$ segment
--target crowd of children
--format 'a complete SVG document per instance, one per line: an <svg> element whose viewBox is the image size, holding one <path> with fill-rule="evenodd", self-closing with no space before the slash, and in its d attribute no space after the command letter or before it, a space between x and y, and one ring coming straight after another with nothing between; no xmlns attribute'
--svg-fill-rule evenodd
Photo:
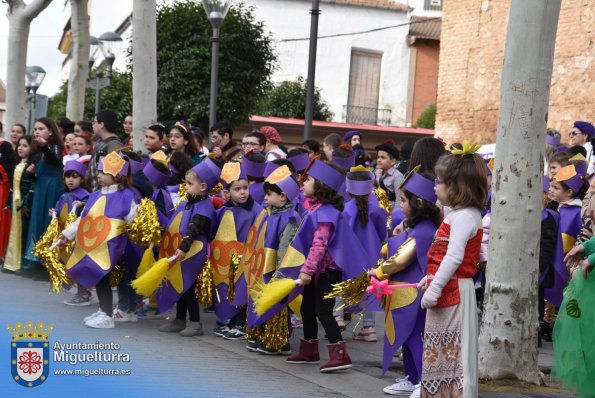
<svg viewBox="0 0 595 398"><path fill-rule="evenodd" d="M353 130L342 137L330 135L324 142L325 161L316 154L311 141L286 153L278 132L271 126L245 136L241 148L233 144L231 127L223 122L212 127L216 145L209 157L202 148L202 137L183 121L168 126L154 125L146 129L144 142L149 155L140 155L125 147L115 134L117 122L113 111L98 112L93 123L77 122L72 132L62 132L54 121L43 117L35 122L33 136L17 136L14 144L19 159L11 173L10 232L6 234L3 272L49 277L36 254L36 244L55 217L60 232L50 250L59 250L67 279L79 289L67 305L88 305L94 288L101 308L83 320L90 328L113 328L117 322L134 322L140 317L158 317L175 306L175 318L161 326L158 331L189 337L203 335L198 301L216 313L218 326L213 332L228 340L246 340L248 351L287 356L286 361L293 364L319 364L319 322L328 341L329 361L320 367L320 372L332 372L352 367L332 292L343 281L365 277L392 285L408 284L380 300L368 294L360 305L347 306L340 311L363 312L363 328L353 339L376 341L373 311L385 311L383 369L385 373L400 348L406 377L383 389L386 394L415 397L478 396L477 369L478 302L483 282L480 270L489 265L486 248L489 240L491 162L487 162L468 145L452 145L450 153L439 139L423 139L413 146L409 162L399 163L399 151L390 141L376 147L375 173L362 146L362 134ZM553 330L556 347L555 375L585 391L592 386L584 377L593 358L577 361L578 356L592 355L565 341L594 317L584 309L590 299L587 274L595 264L593 233L595 180L586 180L591 163L583 146L561 147L558 131L547 131L539 281L540 340L549 336L554 318L545 303L560 311ZM260 315L254 311L264 286L280 279L293 280L296 286ZM153 245L144 248L131 231L151 216L161 238ZM294 353L288 343L294 317L299 315L303 324L303 337ZM576 122L571 136L595 137L595 128L587 122ZM142 198L154 203L155 213L144 211ZM112 285L118 286L118 302L114 309ZM132 117L127 116L125 125L130 140ZM567 295L562 294L572 277Z"/></svg>

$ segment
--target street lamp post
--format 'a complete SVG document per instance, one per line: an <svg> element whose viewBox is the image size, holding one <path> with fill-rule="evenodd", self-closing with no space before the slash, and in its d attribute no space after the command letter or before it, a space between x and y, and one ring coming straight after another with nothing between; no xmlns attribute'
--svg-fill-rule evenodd
<svg viewBox="0 0 595 398"><path fill-rule="evenodd" d="M28 111L28 129L27 131L31 134L33 116L36 104L36 93L45 78L46 72L44 69L38 66L29 66L26 68L25 81L25 85L27 93Z"/></svg>
<svg viewBox="0 0 595 398"><path fill-rule="evenodd" d="M218 73L219 32L222 24L230 7L232 0L202 0L203 6L213 29L213 34L211 39L212 47L211 81L210 94L209 117L209 130L216 122L217 115ZM211 133L209 133L209 138L211 138Z"/></svg>
<svg viewBox="0 0 595 398"><path fill-rule="evenodd" d="M314 97L317 47L318 33L318 21L320 13L319 6L320 0L312 0L312 8L310 11L311 15L311 26L310 39L309 54L306 98L306 103L304 127L304 140L310 139L312 135L313 107Z"/></svg>
<svg viewBox="0 0 595 398"><path fill-rule="evenodd" d="M120 35L114 32L107 32L96 38L91 36L90 43L91 50L90 48L89 71L95 62L98 51L100 49L107 65L107 76L104 77L104 73L100 66L96 72L96 78L87 82L87 87L95 89L95 115L100 111L100 89L111 86L113 75L113 64L122 44L122 39Z"/></svg>

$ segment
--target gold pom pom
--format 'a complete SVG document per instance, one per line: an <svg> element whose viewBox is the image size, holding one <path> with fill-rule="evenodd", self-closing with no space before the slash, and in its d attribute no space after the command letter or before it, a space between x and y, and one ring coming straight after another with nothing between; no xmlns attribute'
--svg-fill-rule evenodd
<svg viewBox="0 0 595 398"><path fill-rule="evenodd" d="M382 188L379 187L374 190L379 202L379 206L386 211L388 216L387 219L387 225L391 225L391 219L392 207L388 198L388 196L386 190Z"/></svg>
<svg viewBox="0 0 595 398"><path fill-rule="evenodd" d="M207 260L200 273L197 279L196 290L195 290L197 299L200 304L206 307L209 307L213 305L213 290L215 287L214 279L213 270L212 266L209 260Z"/></svg>
<svg viewBox="0 0 595 398"><path fill-rule="evenodd" d="M280 352L284 346L286 346L288 342L289 332L289 316L287 307L284 307L281 311L264 324L264 331L261 338L265 349Z"/></svg>
<svg viewBox="0 0 595 398"><path fill-rule="evenodd" d="M187 201L187 195L186 186L186 182L182 182L179 186L178 194L180 199L178 203L178 204Z"/></svg>
<svg viewBox="0 0 595 398"><path fill-rule="evenodd" d="M333 284L331 292L324 296L324 299L331 299L342 295L345 306L353 306L361 303L364 297L367 288L370 284L370 282L367 271L366 271L356 278L346 280L342 282Z"/></svg>
<svg viewBox="0 0 595 398"><path fill-rule="evenodd" d="M144 247L148 247L152 244L157 245L160 243L161 235L160 226L157 215L157 210L155 204L149 198L144 198L138 207L138 211L137 215L131 223L127 227L128 236L131 241Z"/></svg>
<svg viewBox="0 0 595 398"><path fill-rule="evenodd" d="M119 263L110 271L109 276L110 286L113 287L117 286L123 280L125 272L124 267L120 264Z"/></svg>
<svg viewBox="0 0 595 398"><path fill-rule="evenodd" d="M60 235L61 233L57 218L53 218L47 229L35 245L33 251L34 255L40 258L48 271L50 279L51 290L56 293L60 293L65 285L69 285L73 282L66 275L64 264L60 262L60 253L72 248L72 243L50 251L50 248ZM72 222L72 218L69 213L70 224ZM76 219L75 214L73 219Z"/></svg>

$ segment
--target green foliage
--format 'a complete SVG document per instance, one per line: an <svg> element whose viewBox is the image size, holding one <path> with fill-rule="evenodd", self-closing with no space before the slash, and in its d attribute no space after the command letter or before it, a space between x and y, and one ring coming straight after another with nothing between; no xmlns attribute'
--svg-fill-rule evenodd
<svg viewBox="0 0 595 398"><path fill-rule="evenodd" d="M212 28L200 2L192 0L184 0L170 5L166 4L158 8L157 17L157 65L159 90L158 101L158 114L159 120L183 119L206 128L208 124L211 68L211 42ZM270 86L269 79L273 72L276 59L268 36L265 32L262 23L255 21L253 9L240 4L231 8L221 28L220 39L217 120L227 120L233 124L246 122L256 108L258 100Z"/></svg>
<svg viewBox="0 0 595 398"><path fill-rule="evenodd" d="M273 116L277 117L305 119L306 89L306 83L304 77L300 76L295 81L284 81L268 90L260 102L258 107L257 114L263 116ZM327 103L322 99L319 88L315 88L314 97L313 120L327 121L332 119L333 114L330 110Z"/></svg>
<svg viewBox="0 0 595 398"><path fill-rule="evenodd" d="M123 121L126 115L132 112L132 77L130 73L122 73L114 71L113 75L112 86L101 90L100 110L111 109L118 115L118 119ZM58 93L48 101L48 116L52 118L64 117L66 113L66 106L68 86L67 82L65 82ZM84 120L92 121L95 112L95 89L86 89L85 96L85 101Z"/></svg>
<svg viewBox="0 0 595 398"><path fill-rule="evenodd" d="M419 116L416 122L416 127L420 128L435 129L435 123L437 108L435 104L432 104Z"/></svg>

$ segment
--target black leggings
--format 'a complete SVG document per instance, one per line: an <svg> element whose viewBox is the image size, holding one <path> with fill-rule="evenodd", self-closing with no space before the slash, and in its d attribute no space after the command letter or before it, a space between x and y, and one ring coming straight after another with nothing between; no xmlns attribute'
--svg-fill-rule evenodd
<svg viewBox="0 0 595 398"><path fill-rule="evenodd" d="M96 291L101 311L102 311L111 317L113 314L113 295L110 283L109 273L101 279L101 281L96 284Z"/></svg>
<svg viewBox="0 0 595 398"><path fill-rule="evenodd" d="M188 311L190 322L200 322L200 317L199 306L195 291L196 287L196 280L191 287L180 297L176 305L176 319L186 321L186 314Z"/></svg>
<svg viewBox="0 0 595 398"><path fill-rule="evenodd" d="M322 325L325 332L330 343L333 344L343 340L340 329L333 315L333 310L335 303L335 299L323 299L325 295L331 292L333 283L341 282L342 278L342 272L334 269L327 269L325 273L320 274L317 281L313 280L310 285L305 286L303 294L303 298L301 306L301 313L303 321L304 340L312 340L318 338L318 319Z"/></svg>

